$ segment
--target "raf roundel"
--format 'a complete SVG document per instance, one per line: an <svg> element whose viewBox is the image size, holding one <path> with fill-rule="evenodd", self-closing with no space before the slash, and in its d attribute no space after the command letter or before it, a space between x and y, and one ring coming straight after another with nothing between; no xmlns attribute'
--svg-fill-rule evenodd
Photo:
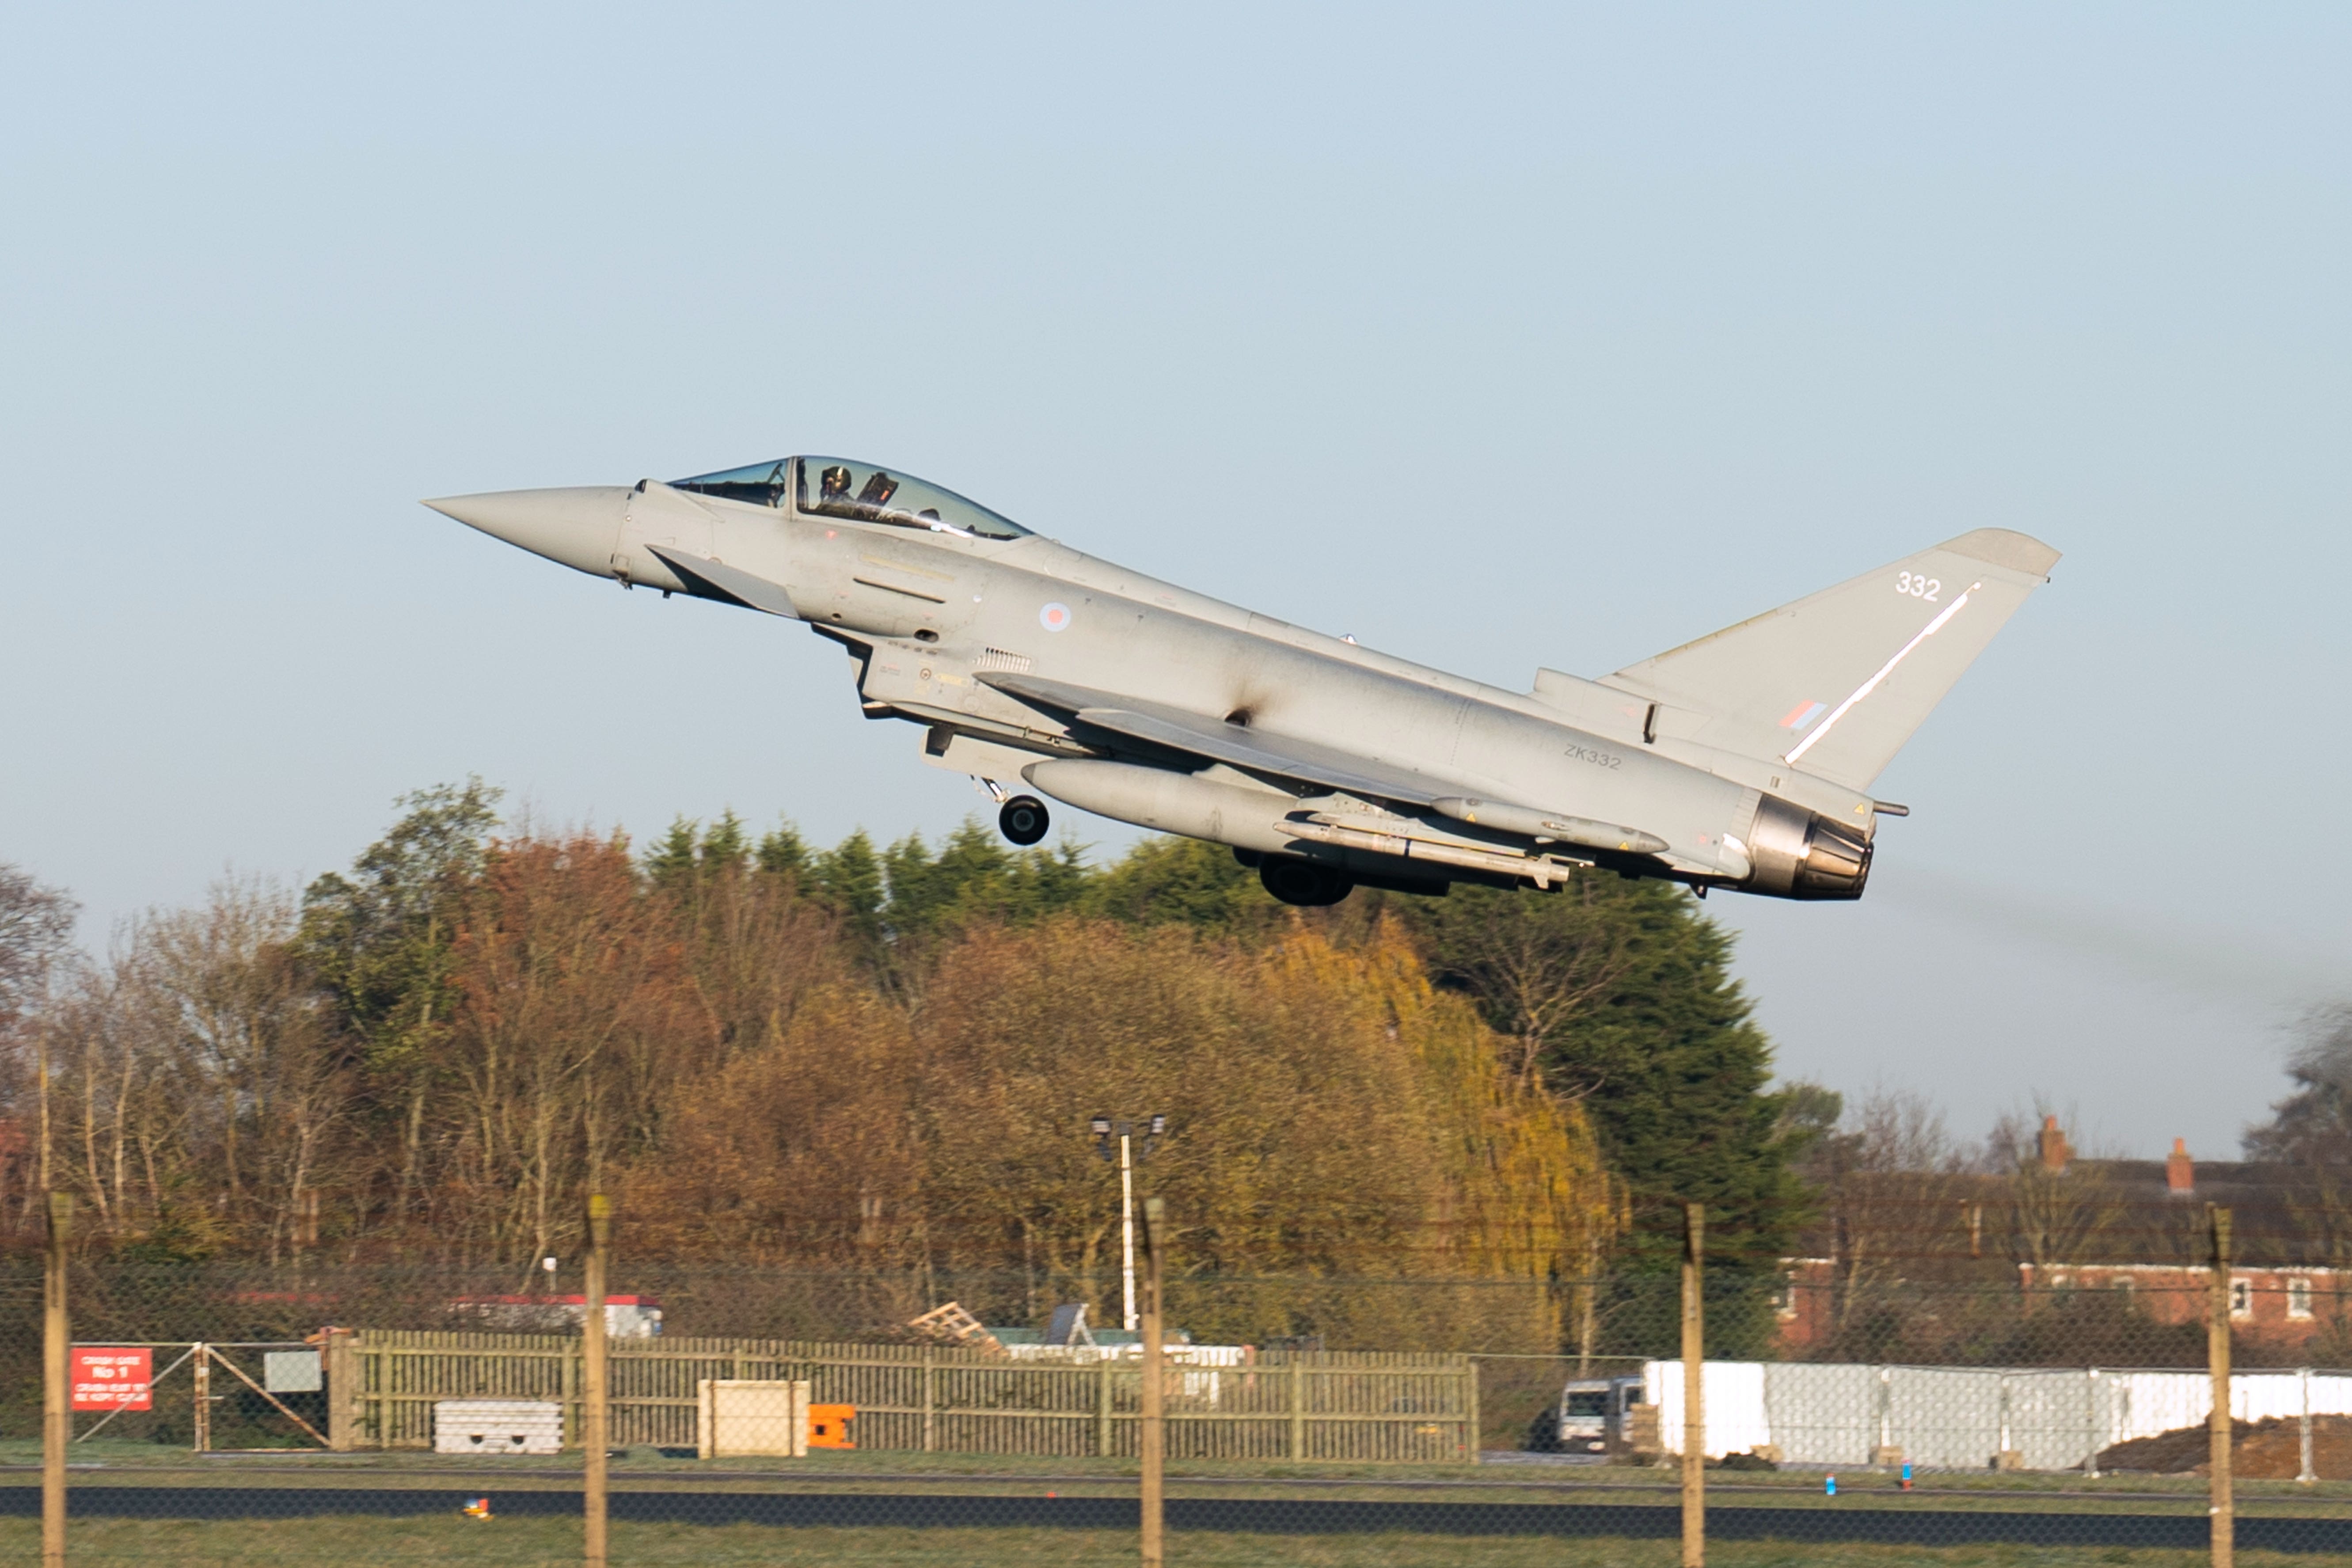
<svg viewBox="0 0 2352 1568"><path fill-rule="evenodd" d="M1047 632L1060 632L1067 627L1071 621L1071 612L1067 606L1058 602L1052 602L1043 606L1039 614L1040 624Z"/></svg>

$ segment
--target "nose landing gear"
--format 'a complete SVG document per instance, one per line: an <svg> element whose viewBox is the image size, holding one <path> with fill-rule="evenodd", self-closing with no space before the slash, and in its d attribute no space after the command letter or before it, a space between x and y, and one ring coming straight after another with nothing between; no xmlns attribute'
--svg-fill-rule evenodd
<svg viewBox="0 0 2352 1568"><path fill-rule="evenodd" d="M1032 795L1016 795L1004 804L999 814L1000 828L1004 837L1016 846L1030 847L1041 842L1047 833L1050 821L1049 814L1044 803Z"/></svg>

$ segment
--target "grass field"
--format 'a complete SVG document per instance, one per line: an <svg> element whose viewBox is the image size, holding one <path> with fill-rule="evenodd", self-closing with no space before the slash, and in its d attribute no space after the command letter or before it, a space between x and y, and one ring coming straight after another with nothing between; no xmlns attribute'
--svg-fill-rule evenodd
<svg viewBox="0 0 2352 1568"><path fill-rule="evenodd" d="M70 1527L68 1557L74 1566L167 1563L178 1568L257 1563L569 1565L580 1562L581 1529L572 1520L521 1519L480 1521L327 1519L225 1522L79 1521ZM611 1534L614 1564L791 1565L794 1568L1108 1568L1138 1561L1133 1532L1050 1530L846 1530L615 1524ZM1671 1568L1679 1559L1675 1542L1403 1535L1300 1537L1177 1532L1170 1537L1167 1562L1189 1568ZM1718 1542L1707 1553L1716 1568L2202 1568L2203 1552L1983 1546L1945 1548ZM0 1520L0 1561L38 1561L39 1542L36 1521ZM2244 1568L2308 1568L2321 1558L2240 1552Z"/></svg>

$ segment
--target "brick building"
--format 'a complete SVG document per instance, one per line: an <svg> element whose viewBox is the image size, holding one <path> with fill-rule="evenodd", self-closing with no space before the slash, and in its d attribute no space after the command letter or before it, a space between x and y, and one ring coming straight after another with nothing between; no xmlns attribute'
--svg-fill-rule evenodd
<svg viewBox="0 0 2352 1568"><path fill-rule="evenodd" d="M2231 1317L2244 1343L2273 1356L2291 1356L2305 1347L2339 1357L2352 1351L2352 1170L2241 1162L2195 1162L2180 1139L2165 1160L2078 1160L2053 1117L2046 1119L2030 1159L2015 1173L1870 1173L1846 1176L1830 1192L1822 1221L1807 1233L1805 1255L1785 1260L1786 1285L1777 1303L1782 1352L1799 1357L1822 1354L1853 1319L1856 1301L1866 1299L1883 1314L1907 1310L1924 1315L1962 1297L2013 1296L2020 1316L2045 1308L2097 1304L2159 1327L2201 1324L2210 1310L2210 1207L2228 1207L2232 1216Z"/></svg>

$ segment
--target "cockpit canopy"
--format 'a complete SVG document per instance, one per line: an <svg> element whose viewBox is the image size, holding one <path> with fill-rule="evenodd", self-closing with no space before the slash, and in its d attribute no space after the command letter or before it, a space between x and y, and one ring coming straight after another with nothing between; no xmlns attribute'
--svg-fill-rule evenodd
<svg viewBox="0 0 2352 1568"><path fill-rule="evenodd" d="M1007 541L1029 536L1030 531L953 492L916 479L849 459L809 456L777 460L673 481L674 488L758 505L782 508L789 495L796 510L803 513Z"/></svg>

